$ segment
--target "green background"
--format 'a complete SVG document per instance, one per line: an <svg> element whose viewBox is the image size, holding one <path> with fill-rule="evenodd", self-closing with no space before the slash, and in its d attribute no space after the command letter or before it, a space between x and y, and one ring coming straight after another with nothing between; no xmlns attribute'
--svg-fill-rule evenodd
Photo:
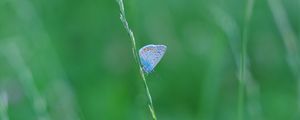
<svg viewBox="0 0 300 120"><path fill-rule="evenodd" d="M135 35L138 49L147 44L163 44L168 46L165 56L155 69L147 78L158 120L234 120L238 118L238 112L241 112L245 120L300 120L300 68L299 64L300 16L299 12L300 0L255 0L248 26L245 30L245 22L246 10L250 3L245 0L125 0L124 4L128 22ZM116 0L0 0L0 115L0 119L19 120L142 120L150 120L151 116L147 106L147 97L139 71L138 66L133 57L131 41L119 18L119 8ZM238 103L239 81L238 77L242 39L247 39L246 79L243 104Z"/></svg>

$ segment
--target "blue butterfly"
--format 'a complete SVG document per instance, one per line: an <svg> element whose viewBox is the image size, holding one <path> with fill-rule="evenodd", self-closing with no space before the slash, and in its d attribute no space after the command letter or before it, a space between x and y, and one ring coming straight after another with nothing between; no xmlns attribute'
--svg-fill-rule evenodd
<svg viewBox="0 0 300 120"><path fill-rule="evenodd" d="M155 67L160 61L161 59L164 55L166 51L167 47L168 46L162 45L157 45L149 44L151 45L147 45L143 47L139 50L139 55L143 70L147 73L147 74L152 72Z"/></svg>

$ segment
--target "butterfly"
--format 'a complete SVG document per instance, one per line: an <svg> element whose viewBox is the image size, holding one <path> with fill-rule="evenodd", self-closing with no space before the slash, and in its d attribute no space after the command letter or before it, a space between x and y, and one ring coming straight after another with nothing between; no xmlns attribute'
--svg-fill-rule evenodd
<svg viewBox="0 0 300 120"><path fill-rule="evenodd" d="M139 50L139 53L140 61L142 65L142 67L145 73L147 73L147 74L152 72L155 67L160 61L164 55L166 51L167 47L168 46L162 45L157 45L149 44L151 45L147 45L143 47Z"/></svg>

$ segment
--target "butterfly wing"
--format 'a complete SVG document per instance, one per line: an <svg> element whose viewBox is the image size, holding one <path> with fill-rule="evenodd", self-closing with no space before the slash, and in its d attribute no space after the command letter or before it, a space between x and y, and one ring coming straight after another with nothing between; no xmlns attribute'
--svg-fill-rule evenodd
<svg viewBox="0 0 300 120"><path fill-rule="evenodd" d="M147 73L150 73L155 67L159 62L164 55L167 47L164 45L147 45L143 47L139 50L139 54L142 66L143 66L143 70Z"/></svg>

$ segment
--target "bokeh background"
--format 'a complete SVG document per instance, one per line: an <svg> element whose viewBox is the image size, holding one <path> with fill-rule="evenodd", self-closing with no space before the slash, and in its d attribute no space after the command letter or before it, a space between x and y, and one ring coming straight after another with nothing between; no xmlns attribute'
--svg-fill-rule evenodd
<svg viewBox="0 0 300 120"><path fill-rule="evenodd" d="M147 44L164 44L168 46L167 52L152 74L147 76L148 83L151 91L158 120L233 120L238 119L239 111L245 120L300 120L300 68L299 64L300 16L299 12L300 0L124 0L128 22L135 35L138 49ZM143 82L139 73L138 65L135 61L132 52L131 41L119 18L119 8L116 0L0 0L0 120L150 120L151 116L147 106L147 98ZM238 98L240 85L238 75L239 71L241 44L241 40L247 40L246 69L246 78L243 103L239 105Z"/></svg>

